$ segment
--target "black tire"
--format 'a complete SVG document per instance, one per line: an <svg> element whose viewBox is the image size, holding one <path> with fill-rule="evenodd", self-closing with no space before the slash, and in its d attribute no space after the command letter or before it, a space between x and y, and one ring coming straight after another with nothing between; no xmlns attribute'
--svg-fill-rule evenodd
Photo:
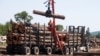
<svg viewBox="0 0 100 56"><path fill-rule="evenodd" d="M51 47L47 47L46 52L49 56L50 55L52 54L52 48Z"/></svg>
<svg viewBox="0 0 100 56"><path fill-rule="evenodd" d="M64 48L64 55L69 55L69 48L65 47Z"/></svg>
<svg viewBox="0 0 100 56"><path fill-rule="evenodd" d="M12 46L8 45L6 48L7 52L6 50L7 54L13 54L13 51Z"/></svg>
<svg viewBox="0 0 100 56"><path fill-rule="evenodd" d="M25 47L25 53L26 55L30 55L31 53L31 51L29 47Z"/></svg>
<svg viewBox="0 0 100 56"><path fill-rule="evenodd" d="M39 55L39 48L38 47L34 47L34 49L33 50L35 55Z"/></svg>
<svg viewBox="0 0 100 56"><path fill-rule="evenodd" d="M77 52L80 52L80 48L81 47L77 46Z"/></svg>
<svg viewBox="0 0 100 56"><path fill-rule="evenodd" d="M73 52L73 47L71 47L70 49L70 53L72 56Z"/></svg>

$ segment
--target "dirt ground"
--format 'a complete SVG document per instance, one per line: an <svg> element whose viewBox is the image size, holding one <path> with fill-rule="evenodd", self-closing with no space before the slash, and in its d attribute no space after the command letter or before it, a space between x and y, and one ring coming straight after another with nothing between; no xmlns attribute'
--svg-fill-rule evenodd
<svg viewBox="0 0 100 56"><path fill-rule="evenodd" d="M100 47L94 47L96 48L91 48L90 47L89 52L100 52Z"/></svg>

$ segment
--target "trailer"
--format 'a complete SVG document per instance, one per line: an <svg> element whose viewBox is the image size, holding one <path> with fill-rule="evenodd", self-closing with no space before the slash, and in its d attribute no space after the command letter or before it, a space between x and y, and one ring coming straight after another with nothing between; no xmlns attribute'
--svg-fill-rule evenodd
<svg viewBox="0 0 100 56"><path fill-rule="evenodd" d="M7 46L6 50L7 48L7 53L10 54L35 54L37 55L41 53L41 52L47 54L49 54L50 56L50 54L58 52L62 54L74 54L72 53L77 51L78 52L80 47L84 46L86 47L85 35L84 31L85 33L85 27L83 26L78 26L76 29L75 26L69 26L69 27L68 31L56 31L58 35L59 41L61 44L62 49L61 50L57 44L59 43L55 43L54 36L53 37L53 32L49 30L49 27L44 24L45 25L40 25L39 23L37 24L31 24L25 23L27 24L19 23L20 24L13 22L12 25L12 29L10 30L8 30L7 39Z"/></svg>

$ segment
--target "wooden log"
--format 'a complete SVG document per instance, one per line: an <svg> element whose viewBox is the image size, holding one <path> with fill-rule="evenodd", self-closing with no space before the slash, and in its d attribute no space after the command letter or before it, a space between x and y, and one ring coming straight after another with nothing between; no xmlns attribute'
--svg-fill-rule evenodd
<svg viewBox="0 0 100 56"><path fill-rule="evenodd" d="M12 44L13 44L17 45L17 40L12 40Z"/></svg>
<svg viewBox="0 0 100 56"><path fill-rule="evenodd" d="M43 39L38 40L41 42L54 42L54 40L44 39L46 40Z"/></svg>
<svg viewBox="0 0 100 56"><path fill-rule="evenodd" d="M8 44L12 44L12 41L7 39L6 42Z"/></svg>
<svg viewBox="0 0 100 56"><path fill-rule="evenodd" d="M24 33L25 31L25 25L24 27L23 23L20 23L18 30L19 32Z"/></svg>
<svg viewBox="0 0 100 56"><path fill-rule="evenodd" d="M26 44L24 43L29 44L29 43L32 44L36 45L38 43L35 41L25 41L27 42L23 41L19 41L16 43L21 44Z"/></svg>
<svg viewBox="0 0 100 56"><path fill-rule="evenodd" d="M10 33L7 35L7 39L10 40L16 39L17 40L19 36L17 35L12 34L14 33Z"/></svg>
<svg viewBox="0 0 100 56"><path fill-rule="evenodd" d="M40 39L45 39L43 38L47 39L51 39L51 36L44 36L46 37L42 36L39 36ZM53 38L52 37L52 39L53 39Z"/></svg>
<svg viewBox="0 0 100 56"><path fill-rule="evenodd" d="M13 35L19 37L20 38L21 36L22 40L24 38L24 34L14 33L12 33ZM32 35L31 33L31 35L27 34L25 35L27 39L28 38L29 38L30 35L31 39L33 38L37 38L37 36L36 35ZM51 39L51 36L45 36L45 39ZM42 39L44 38L43 34L41 37L39 34L39 38Z"/></svg>
<svg viewBox="0 0 100 56"><path fill-rule="evenodd" d="M68 43L70 44L66 43L63 45L73 45L73 43ZM74 43L74 45L80 45L82 43Z"/></svg>
<svg viewBox="0 0 100 56"><path fill-rule="evenodd" d="M49 36L44 36L46 37L42 36L39 36L40 39L44 39L51 40L51 37ZM53 37L52 40L54 40Z"/></svg>
<svg viewBox="0 0 100 56"><path fill-rule="evenodd" d="M78 41L74 41L74 43L81 43L81 41L76 42ZM69 43L73 43L73 41L69 41Z"/></svg>
<svg viewBox="0 0 100 56"><path fill-rule="evenodd" d="M67 34L70 36L74 36L72 35L77 36L81 36L81 34Z"/></svg>
<svg viewBox="0 0 100 56"><path fill-rule="evenodd" d="M35 35L31 35L27 34L23 35L25 34L13 33L13 35L18 36L25 37L23 36L30 37L28 36L33 37L37 37Z"/></svg>
<svg viewBox="0 0 100 56"><path fill-rule="evenodd" d="M55 45L54 41L53 43L48 43L44 42L46 43L40 42L40 45L52 45L50 44Z"/></svg>
<svg viewBox="0 0 100 56"><path fill-rule="evenodd" d="M81 38L79 37L74 37L74 40L78 40L76 39L81 40ZM73 40L73 37L69 37L69 40Z"/></svg>
<svg viewBox="0 0 100 56"><path fill-rule="evenodd" d="M29 37L24 38L26 37L19 37L18 40L21 41L26 40L24 39L28 40L36 41L38 39L31 37L30 36L30 40Z"/></svg>
<svg viewBox="0 0 100 56"><path fill-rule="evenodd" d="M36 10L34 10L33 13L36 14L43 16L46 16L45 12L40 11ZM53 14L50 16L56 18L61 19L65 19L65 16L61 15Z"/></svg>
<svg viewBox="0 0 100 56"><path fill-rule="evenodd" d="M18 25L19 26L17 23L13 22L12 25L12 30L14 30L18 29Z"/></svg>
<svg viewBox="0 0 100 56"><path fill-rule="evenodd" d="M26 33L37 33L37 31L32 30L28 30L27 28Z"/></svg>
<svg viewBox="0 0 100 56"><path fill-rule="evenodd" d="M51 34L51 31L45 31L45 34ZM44 34L44 31L39 31L40 34Z"/></svg>
<svg viewBox="0 0 100 56"><path fill-rule="evenodd" d="M37 30L46 30L47 32L48 28L49 27L45 27L45 29L44 28L44 26L39 26L39 29L37 24L37 26L35 25L36 26L32 25L32 27L25 27L25 29L33 30L37 29Z"/></svg>
<svg viewBox="0 0 100 56"><path fill-rule="evenodd" d="M48 34L50 35L51 33L51 31L43 31L39 31L39 34L42 35L45 33L44 32L46 33L44 34ZM26 33L32 33L33 34L38 33L38 31L28 30L26 30Z"/></svg>
<svg viewBox="0 0 100 56"><path fill-rule="evenodd" d="M26 29L26 33L38 33L38 31L37 30L29 30L29 29ZM22 29L18 29L21 33L25 33L23 28ZM39 30L39 32L40 34L44 34L44 31L41 30ZM45 34L51 34L51 32L50 31L45 31ZM23 29L23 30L22 29ZM17 30L16 30L17 31Z"/></svg>
<svg viewBox="0 0 100 56"><path fill-rule="evenodd" d="M7 35L7 40L12 40L13 37L11 35Z"/></svg>
<svg viewBox="0 0 100 56"><path fill-rule="evenodd" d="M57 31L58 34L67 34L67 32L63 31Z"/></svg>

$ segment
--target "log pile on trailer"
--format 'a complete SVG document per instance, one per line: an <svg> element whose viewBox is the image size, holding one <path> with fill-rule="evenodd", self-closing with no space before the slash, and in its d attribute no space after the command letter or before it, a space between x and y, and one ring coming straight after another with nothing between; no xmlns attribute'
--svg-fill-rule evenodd
<svg viewBox="0 0 100 56"><path fill-rule="evenodd" d="M40 42L41 45L44 39L43 39L44 35L45 35L45 38L46 40L44 41L51 42L50 39L51 38L51 32L47 29L47 27L45 27L45 25L42 26L39 26L39 24L33 24L34 25L26 26L23 23L20 23L20 24L14 23L12 24L12 31L9 32L7 36L7 42L8 44L24 44L24 40L26 40L28 42L30 40L33 41L34 44L37 44L36 42L37 42L38 37L40 38L41 42ZM25 29L24 26L25 26ZM40 27L38 28L38 27ZM37 34L39 34L37 35ZM11 42L13 42L11 43ZM45 34L44 34L45 33ZM39 36L38 35L39 35ZM11 41L12 40L12 41Z"/></svg>
<svg viewBox="0 0 100 56"><path fill-rule="evenodd" d="M8 30L7 39L7 53L10 54L17 54L15 53L20 54L32 54L30 53L39 54L40 52L44 52L48 54L53 54L51 53L55 52L53 53L58 52L59 48L56 47L58 46L56 46L53 34L53 32L49 30L48 26L45 25L35 24L26 23L24 24L20 22L21 23L17 23L13 22L12 25L12 29L10 30ZM78 47L84 46L84 41L82 40L86 40L84 38L84 28L86 27L82 26L78 26L76 29L74 26L69 26L69 28L68 32L66 31L57 31L58 36L59 40L62 44L63 48L63 51L59 50L62 52L60 53L67 54L71 54L75 51L78 51Z"/></svg>
<svg viewBox="0 0 100 56"><path fill-rule="evenodd" d="M12 46L12 48L17 48L18 45L22 46L24 48L27 46L29 46L31 49L33 46L39 46L37 45L42 46L49 46L50 45L51 46L53 42L54 45L54 41L52 37L51 33L45 25L40 26L39 24L27 24L29 25L25 24L25 25L22 23L16 24L18 23L12 23L12 29L8 31L7 38L7 42L8 46L7 47L8 53L11 53L9 49L11 49ZM13 51L12 52L16 52L16 51L20 52L17 50L14 51L15 50L13 49L12 49ZM30 46L31 44L31 47Z"/></svg>

